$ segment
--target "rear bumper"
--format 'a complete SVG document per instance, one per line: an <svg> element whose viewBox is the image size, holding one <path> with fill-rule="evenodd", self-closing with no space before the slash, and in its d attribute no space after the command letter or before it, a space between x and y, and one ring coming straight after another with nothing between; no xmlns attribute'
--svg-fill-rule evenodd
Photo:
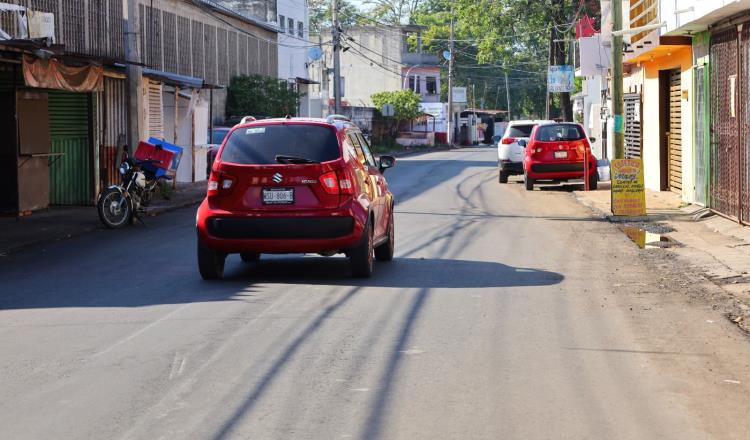
<svg viewBox="0 0 750 440"><path fill-rule="evenodd" d="M578 162L564 162L560 163L542 162L535 162L527 163L526 167L528 176L534 179L579 179L584 177L584 161ZM595 159L589 163L588 176L597 172L596 161Z"/></svg>
<svg viewBox="0 0 750 440"><path fill-rule="evenodd" d="M360 242L368 214L364 208L355 203L348 204L335 210L324 211L264 214L251 213L234 213L211 210L205 200L198 209L196 229L200 243L211 249L227 253L253 252L258 253L315 253L331 251L343 251L355 246Z"/></svg>
<svg viewBox="0 0 750 440"><path fill-rule="evenodd" d="M523 162L513 162L506 160L501 160L499 163L499 167L500 171L507 172L510 174L523 174Z"/></svg>

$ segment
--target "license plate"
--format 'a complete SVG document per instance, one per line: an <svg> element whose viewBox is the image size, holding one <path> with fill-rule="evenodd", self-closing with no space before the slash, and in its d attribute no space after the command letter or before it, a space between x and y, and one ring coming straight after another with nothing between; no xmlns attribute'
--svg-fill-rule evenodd
<svg viewBox="0 0 750 440"><path fill-rule="evenodd" d="M568 152L566 151L555 151L554 153L554 157L557 159L563 159L568 157Z"/></svg>
<svg viewBox="0 0 750 440"><path fill-rule="evenodd" d="M262 191L262 198L263 204L294 204L294 189L290 188L264 188Z"/></svg>

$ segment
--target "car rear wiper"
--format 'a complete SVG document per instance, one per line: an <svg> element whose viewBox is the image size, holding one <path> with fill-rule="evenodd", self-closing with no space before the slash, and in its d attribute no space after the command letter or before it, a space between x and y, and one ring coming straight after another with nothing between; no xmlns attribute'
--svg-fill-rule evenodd
<svg viewBox="0 0 750 440"><path fill-rule="evenodd" d="M319 163L321 162L301 157L288 155L275 155L275 159L277 163L286 164L308 164Z"/></svg>

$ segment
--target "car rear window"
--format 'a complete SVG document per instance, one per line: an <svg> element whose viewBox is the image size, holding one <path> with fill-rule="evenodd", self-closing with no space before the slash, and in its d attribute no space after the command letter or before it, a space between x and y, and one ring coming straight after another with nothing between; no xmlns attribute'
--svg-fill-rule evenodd
<svg viewBox="0 0 750 440"><path fill-rule="evenodd" d="M536 140L543 142L572 141L584 139L585 136L582 130L576 125L546 125L538 127L536 134Z"/></svg>
<svg viewBox="0 0 750 440"><path fill-rule="evenodd" d="M535 125L532 124L528 125L515 125L508 128L508 132L507 137L524 137L529 138L534 126Z"/></svg>
<svg viewBox="0 0 750 440"><path fill-rule="evenodd" d="M229 131L228 127L225 129L214 129L211 135L211 144L221 144Z"/></svg>
<svg viewBox="0 0 750 440"><path fill-rule="evenodd" d="M298 157L317 162L323 162L338 159L340 152L336 135L334 129L323 126L300 124L277 124L269 125L254 126L235 129L228 138L221 156L222 161L239 164L277 164L277 155Z"/></svg>

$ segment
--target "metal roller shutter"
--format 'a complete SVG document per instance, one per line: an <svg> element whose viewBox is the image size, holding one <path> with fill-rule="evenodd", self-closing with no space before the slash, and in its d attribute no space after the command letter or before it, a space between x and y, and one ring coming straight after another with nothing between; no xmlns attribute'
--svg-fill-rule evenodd
<svg viewBox="0 0 750 440"><path fill-rule="evenodd" d="M681 105L681 73L679 69L670 71L669 116L669 188L673 191L681 192L682 188L682 150Z"/></svg>
<svg viewBox="0 0 750 440"><path fill-rule="evenodd" d="M86 205L91 203L93 199L91 192L92 184L92 169L91 160L92 152L90 138L90 94L84 93L77 93L53 90L48 92L51 153L64 153L53 160L50 167L50 204L67 205Z"/></svg>

